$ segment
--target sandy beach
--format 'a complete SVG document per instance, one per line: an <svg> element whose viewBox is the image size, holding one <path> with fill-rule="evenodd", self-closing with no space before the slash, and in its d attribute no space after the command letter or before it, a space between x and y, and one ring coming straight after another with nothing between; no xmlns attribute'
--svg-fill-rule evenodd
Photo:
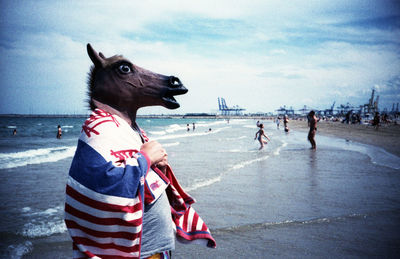
<svg viewBox="0 0 400 259"><path fill-rule="evenodd" d="M388 124L384 124L377 130L372 126L364 124L347 124L339 122L325 121L320 121L317 125L317 131L316 140L318 145L318 135L330 136L370 145L381 147L387 151L400 157L400 125ZM290 120L289 127L292 130L302 131L306 132L309 128L306 120Z"/></svg>

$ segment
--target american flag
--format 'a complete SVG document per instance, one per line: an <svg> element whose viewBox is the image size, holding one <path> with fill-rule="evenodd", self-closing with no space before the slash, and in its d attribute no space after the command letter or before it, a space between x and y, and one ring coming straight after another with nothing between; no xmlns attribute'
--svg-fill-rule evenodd
<svg viewBox="0 0 400 259"><path fill-rule="evenodd" d="M140 258L143 211L145 200L150 203L157 199L165 189L170 199L174 201L171 205L172 217L177 227L177 235L189 240L206 237L208 246L215 247L215 242L212 238L209 230L190 206L193 201L178 185L176 190L173 186L174 182L179 185L172 172L166 177L156 169L150 169L150 161L146 154L138 152L142 143L141 137L123 120L102 110L96 109L86 121L82 127L82 133L79 139L77 149L70 170L66 189L65 222L73 242L73 258Z"/></svg>

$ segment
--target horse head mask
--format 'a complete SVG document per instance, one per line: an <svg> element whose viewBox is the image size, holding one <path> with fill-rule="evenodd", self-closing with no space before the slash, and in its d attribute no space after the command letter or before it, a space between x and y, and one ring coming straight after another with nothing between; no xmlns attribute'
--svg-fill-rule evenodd
<svg viewBox="0 0 400 259"><path fill-rule="evenodd" d="M179 103L175 100L174 96L184 94L188 91L177 77L158 74L142 68L134 64L123 56L117 55L107 58L101 53L97 53L90 44L87 44L87 52L94 65L91 68L88 79L89 97L89 105L92 110L96 109L95 100L110 106L119 111L136 116L137 110L142 107L160 105L170 109L175 109L179 107Z"/></svg>

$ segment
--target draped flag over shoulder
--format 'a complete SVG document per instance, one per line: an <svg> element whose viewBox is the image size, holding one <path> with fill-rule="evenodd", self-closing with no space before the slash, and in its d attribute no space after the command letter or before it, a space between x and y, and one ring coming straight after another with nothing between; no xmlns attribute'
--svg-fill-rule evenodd
<svg viewBox="0 0 400 259"><path fill-rule="evenodd" d="M65 222L73 242L73 258L139 258L140 254L144 203L150 203L157 199L162 192L166 190L171 206L172 218L176 225L177 236L189 241L197 239L204 239L209 247L215 247L215 241L212 237L207 227L190 205L195 201L183 191L169 167L166 176L157 169L150 169L150 161L146 154L139 152L142 141L140 136L122 119L97 108L82 126L82 133L79 139L77 149L70 170L66 189Z"/></svg>
<svg viewBox="0 0 400 259"><path fill-rule="evenodd" d="M170 182L170 184L166 190L170 202L172 217L177 229L177 236L181 238L180 241L184 240L189 241L197 241L197 243L204 244L212 248L216 248L216 243L209 230L206 225L197 213L190 205L196 201L186 193L182 188L178 182L170 166L167 166L166 175Z"/></svg>
<svg viewBox="0 0 400 259"><path fill-rule="evenodd" d="M82 131L74 158L71 165L66 189L65 222L74 243L74 258L139 258L140 250L142 227L144 188L144 177L149 170L150 162L146 155L139 152L133 148L138 140L134 138L133 131L126 122L106 112L96 109L82 127Z"/></svg>

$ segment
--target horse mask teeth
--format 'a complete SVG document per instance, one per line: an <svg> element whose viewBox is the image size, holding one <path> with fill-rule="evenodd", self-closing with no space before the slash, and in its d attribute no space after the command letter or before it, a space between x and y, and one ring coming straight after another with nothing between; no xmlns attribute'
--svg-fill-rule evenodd
<svg viewBox="0 0 400 259"><path fill-rule="evenodd" d="M170 109L175 109L180 107L174 96L187 93L188 91L177 77L158 74L134 65L135 71L129 71L121 75L114 69L109 69L122 60L128 61L127 59L119 55L106 58L104 54L96 52L89 43L87 45L87 51L90 58L94 65L91 70L88 81L89 85L89 91L90 99L95 98L100 100L106 104L121 110L137 109L148 106L160 105ZM127 85L141 85L141 87L128 88ZM95 106L91 100L90 105L93 110Z"/></svg>

